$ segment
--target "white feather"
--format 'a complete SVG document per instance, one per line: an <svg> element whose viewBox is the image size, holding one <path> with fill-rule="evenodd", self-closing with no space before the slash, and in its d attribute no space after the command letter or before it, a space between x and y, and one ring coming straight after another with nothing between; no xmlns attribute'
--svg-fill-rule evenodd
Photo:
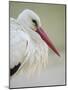
<svg viewBox="0 0 68 90"><path fill-rule="evenodd" d="M24 22L20 23L20 19L21 20L26 17L24 16L23 18L22 16L20 17L19 15L19 19L16 20L12 18L10 20L10 68L12 68L20 62L21 62L21 66L17 72L17 73L21 70L24 72L26 72L30 74L33 74L35 71L39 73L41 70L42 68L43 70L46 66L48 59L48 48L47 46L41 38L35 31L31 30L31 28L28 28L27 24L24 26L25 23ZM35 15L33 15L38 18L36 14L36 16ZM40 20L39 18L39 22L40 24ZM22 19L20 18L22 17Z"/></svg>

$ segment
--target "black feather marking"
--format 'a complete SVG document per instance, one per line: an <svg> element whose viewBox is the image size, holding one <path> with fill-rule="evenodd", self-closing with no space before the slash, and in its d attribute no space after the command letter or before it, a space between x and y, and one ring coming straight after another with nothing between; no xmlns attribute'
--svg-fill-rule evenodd
<svg viewBox="0 0 68 90"><path fill-rule="evenodd" d="M19 68L21 64L20 62L19 64L14 66L14 67L10 69L10 76L14 75L17 71Z"/></svg>
<svg viewBox="0 0 68 90"><path fill-rule="evenodd" d="M32 21L35 25L37 28L38 25L36 20L32 19Z"/></svg>

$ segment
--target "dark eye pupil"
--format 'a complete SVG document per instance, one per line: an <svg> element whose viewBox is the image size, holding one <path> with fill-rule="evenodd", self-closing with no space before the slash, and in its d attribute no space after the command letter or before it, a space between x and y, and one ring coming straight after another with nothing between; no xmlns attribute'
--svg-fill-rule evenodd
<svg viewBox="0 0 68 90"><path fill-rule="evenodd" d="M34 26L37 26L37 21L33 19L32 18L32 22L36 25Z"/></svg>

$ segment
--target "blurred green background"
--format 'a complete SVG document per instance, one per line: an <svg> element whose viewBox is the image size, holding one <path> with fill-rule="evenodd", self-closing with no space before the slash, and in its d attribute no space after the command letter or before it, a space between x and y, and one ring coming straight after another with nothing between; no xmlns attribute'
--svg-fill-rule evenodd
<svg viewBox="0 0 68 90"><path fill-rule="evenodd" d="M59 50L63 50L65 46L65 5L48 4L34 3L27 3L23 2L25 3L17 2L9 2L10 4L10 17L17 18L20 13L25 9L30 9L36 12L39 16L41 20L43 28L45 29L43 30L46 30L48 34L52 41Z"/></svg>

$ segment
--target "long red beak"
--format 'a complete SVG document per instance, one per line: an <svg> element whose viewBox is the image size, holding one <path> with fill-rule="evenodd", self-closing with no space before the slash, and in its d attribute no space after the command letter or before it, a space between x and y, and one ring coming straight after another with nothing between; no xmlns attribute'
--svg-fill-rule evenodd
<svg viewBox="0 0 68 90"><path fill-rule="evenodd" d="M60 56L59 52L57 50L47 35L40 26L39 29L38 27L36 31L47 44L58 56Z"/></svg>

